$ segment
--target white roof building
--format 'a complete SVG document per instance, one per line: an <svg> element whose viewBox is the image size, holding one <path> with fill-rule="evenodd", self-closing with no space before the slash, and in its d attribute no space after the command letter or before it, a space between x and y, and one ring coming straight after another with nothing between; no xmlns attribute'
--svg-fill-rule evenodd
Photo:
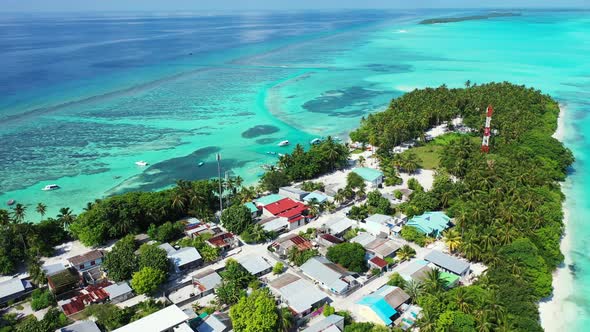
<svg viewBox="0 0 590 332"><path fill-rule="evenodd" d="M365 219L366 224L365 225L365 229L370 233L378 237L386 237L389 235L391 227L395 226L395 220L390 216L379 214L374 214Z"/></svg>
<svg viewBox="0 0 590 332"><path fill-rule="evenodd" d="M95 322L91 321L79 321L67 326L62 328L57 329L56 332L101 332L101 331L98 327Z"/></svg>
<svg viewBox="0 0 590 332"><path fill-rule="evenodd" d="M117 284L115 284L105 287L104 290L108 293L111 300L122 296L123 297L128 296L133 292L131 288L127 282L124 281Z"/></svg>
<svg viewBox="0 0 590 332"><path fill-rule="evenodd" d="M186 322L190 317L178 307L176 305L172 305L154 313L115 330L115 332L166 332Z"/></svg>
<svg viewBox="0 0 590 332"><path fill-rule="evenodd" d="M202 257L194 247L186 247L178 250L173 253L168 255L169 260L170 259L177 269L179 269L189 264L199 261Z"/></svg>
<svg viewBox="0 0 590 332"><path fill-rule="evenodd" d="M330 234L335 235L340 235L344 233L358 223L348 218L341 218L343 219L338 219L328 222L325 224L325 228L329 231Z"/></svg>
<svg viewBox="0 0 590 332"><path fill-rule="evenodd" d="M340 294L344 292L348 289L349 285L344 279L347 275L345 273L341 272L337 265L324 257L321 256L317 257L313 257L301 266L301 269L304 274L320 283L324 287L335 293Z"/></svg>
<svg viewBox="0 0 590 332"><path fill-rule="evenodd" d="M231 330L231 323L230 318L226 316L221 314L211 314L206 317L203 321L197 328L197 332L225 332Z"/></svg>
<svg viewBox="0 0 590 332"><path fill-rule="evenodd" d="M303 315L309 313L314 306L323 302L329 299L328 295L321 291L310 282L295 275L291 274L284 274L284 275L276 279L271 282L271 287L275 289L280 294L282 302L286 304L297 314Z"/></svg>
<svg viewBox="0 0 590 332"><path fill-rule="evenodd" d="M261 256L257 255L249 255L247 256L243 256L237 259L238 263L244 267L248 272L255 276L260 276L270 272L272 270L272 266Z"/></svg>
<svg viewBox="0 0 590 332"><path fill-rule="evenodd" d="M159 245L158 244L158 248L165 250L167 252L167 256L168 255L172 254L176 252L176 249L173 247L168 243L163 243Z"/></svg>

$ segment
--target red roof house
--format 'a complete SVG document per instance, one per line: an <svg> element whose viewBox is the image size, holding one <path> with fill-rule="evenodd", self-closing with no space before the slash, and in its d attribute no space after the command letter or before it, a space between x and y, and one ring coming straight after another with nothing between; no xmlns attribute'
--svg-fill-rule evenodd
<svg viewBox="0 0 590 332"><path fill-rule="evenodd" d="M294 229L304 224L307 220L308 216L306 215L308 211L308 207L304 204L300 202L297 202L289 198L285 198L278 201L264 206L264 209L267 213L276 217L283 217L287 218L290 225L290 229Z"/></svg>
<svg viewBox="0 0 590 332"><path fill-rule="evenodd" d="M85 309L85 307L91 304L102 303L106 301L109 297L109 295L103 288L103 286L107 286L111 283L106 283L100 286L89 286L79 292L77 296L71 298L60 303L62 309L67 316L75 314Z"/></svg>

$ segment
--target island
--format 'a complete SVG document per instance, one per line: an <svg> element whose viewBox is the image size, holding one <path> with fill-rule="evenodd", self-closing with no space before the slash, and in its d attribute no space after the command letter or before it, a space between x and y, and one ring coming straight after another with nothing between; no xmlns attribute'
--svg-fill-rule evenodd
<svg viewBox="0 0 590 332"><path fill-rule="evenodd" d="M466 81L465 88L438 87L415 90L393 100L385 111L368 115L350 135L352 142L344 144L327 136L298 144L265 171L258 184L245 184L240 177L178 182L169 189L152 192L130 192L93 201L78 215L64 207L56 217L45 216L46 206L40 202L31 212L20 202L9 210L0 210L0 274L9 275L0 285L1 303L9 308L0 323L17 331L53 331L69 324L68 331L81 324L108 331L162 331L176 329L207 331L218 325L220 331L296 331L320 331L331 325L335 331L486 331L540 331L538 302L552 294L552 272L564 259L559 247L563 224L561 183L574 159L572 153L553 137L560 111L556 101L535 89L505 82L476 85ZM26 302L34 310L49 309L42 319L11 314ZM28 212L39 213L45 219L37 224L27 222ZM491 134L488 149L481 149L484 132ZM27 279L14 274L27 268ZM492 115L491 127L485 129L486 117Z"/></svg>
<svg viewBox="0 0 590 332"><path fill-rule="evenodd" d="M521 13L503 12L494 12L488 14L467 16L461 17L436 18L423 20L418 23L421 24L438 24L459 22L463 21L476 20L483 20L492 18L505 17L521 16Z"/></svg>

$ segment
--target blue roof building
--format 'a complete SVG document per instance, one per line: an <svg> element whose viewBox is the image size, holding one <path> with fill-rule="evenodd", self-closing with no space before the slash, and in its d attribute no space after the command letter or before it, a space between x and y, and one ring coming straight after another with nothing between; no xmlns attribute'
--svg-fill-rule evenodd
<svg viewBox="0 0 590 332"><path fill-rule="evenodd" d="M371 317L373 322L375 319L370 316L374 316L385 325L391 325L393 322L392 318L397 314L397 311L393 308L386 302L385 298L379 296L375 294L371 294L366 296L356 303L364 307L361 311L362 315L366 317Z"/></svg>
<svg viewBox="0 0 590 332"><path fill-rule="evenodd" d="M304 201L306 202L310 202L314 200L314 199L317 200L318 203L322 203L328 200L328 196L318 192L312 192L305 196Z"/></svg>
<svg viewBox="0 0 590 332"><path fill-rule="evenodd" d="M279 201L287 197L277 194L271 194L266 196L264 196L256 199L253 201L259 205L265 206Z"/></svg>
<svg viewBox="0 0 590 332"><path fill-rule="evenodd" d="M444 230L450 226L450 218L443 212L427 212L419 216L414 216L408 221L406 225L414 227L424 234L439 237Z"/></svg>
<svg viewBox="0 0 590 332"><path fill-rule="evenodd" d="M394 286L384 285L373 293L366 296L357 302L361 307L359 314L360 313L366 319L375 323L387 325L392 325L393 322L398 315L397 309L410 300L409 295L404 292L401 288Z"/></svg>

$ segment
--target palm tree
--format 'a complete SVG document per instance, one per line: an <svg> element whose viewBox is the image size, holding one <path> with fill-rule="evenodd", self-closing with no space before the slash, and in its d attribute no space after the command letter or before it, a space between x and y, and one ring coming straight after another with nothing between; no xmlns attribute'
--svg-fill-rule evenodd
<svg viewBox="0 0 590 332"><path fill-rule="evenodd" d="M91 202L87 202L85 207L82 209L85 211L90 211L93 207L95 203Z"/></svg>
<svg viewBox="0 0 590 332"><path fill-rule="evenodd" d="M430 293L436 293L444 290L446 283L442 276L442 272L439 268L434 268L426 273L426 278L424 281L424 286L426 290Z"/></svg>
<svg viewBox="0 0 590 332"><path fill-rule="evenodd" d="M471 309L471 305L468 300L469 300L468 294L465 288L463 287L459 287L454 290L455 294L454 299L454 301L457 305L459 309L460 310L464 313L469 313Z"/></svg>
<svg viewBox="0 0 590 332"><path fill-rule="evenodd" d="M420 282L416 281L412 279L406 283L404 288L403 288L405 291L411 298L412 303L417 303L417 299L421 294L423 290L423 284Z"/></svg>
<svg viewBox="0 0 590 332"><path fill-rule="evenodd" d="M38 258L34 258L30 259L27 264L28 271L30 278L30 280L34 283L38 285L43 285L46 281L46 277L45 273L42 268L41 264Z"/></svg>
<svg viewBox="0 0 590 332"><path fill-rule="evenodd" d="M256 224L252 227L251 232L251 234L253 238L256 243L260 243L266 240L267 236L267 232L264 229L260 224Z"/></svg>
<svg viewBox="0 0 590 332"><path fill-rule="evenodd" d="M480 247L475 241L473 237L468 237L462 242L461 246L462 250L467 258L467 259L472 260L476 260L480 259L482 252L482 251Z"/></svg>
<svg viewBox="0 0 590 332"><path fill-rule="evenodd" d="M172 201L172 207L177 209L178 210L184 210L184 208L186 204L186 197L182 194L180 192L176 191L174 194Z"/></svg>
<svg viewBox="0 0 590 332"><path fill-rule="evenodd" d="M416 323L417 327L419 327L420 331L423 332L435 332L436 330L436 324L437 318L435 315L431 314L429 310L423 310L421 316Z"/></svg>
<svg viewBox="0 0 590 332"><path fill-rule="evenodd" d="M308 203L309 209L309 213L314 216L316 217L320 215L321 210L319 201L317 199L313 198Z"/></svg>
<svg viewBox="0 0 590 332"><path fill-rule="evenodd" d="M22 223L24 220L26 213L26 209L28 208L20 203L17 203L15 207L13 209L13 213L12 211L13 216L12 218L15 223Z"/></svg>
<svg viewBox="0 0 590 332"><path fill-rule="evenodd" d="M255 197L256 195L255 188L251 186L252 187L241 187L240 191L239 192L240 202L242 203L246 203L252 201Z"/></svg>
<svg viewBox="0 0 590 332"><path fill-rule="evenodd" d="M334 212L336 209L336 207L334 203L330 201L326 201L325 203L324 201L324 209L330 213Z"/></svg>
<svg viewBox="0 0 590 332"><path fill-rule="evenodd" d="M489 318L490 318L489 315L488 310L479 310L475 316L476 322L476 330L479 332L489 332L493 331L493 325Z"/></svg>
<svg viewBox="0 0 590 332"><path fill-rule="evenodd" d="M334 196L334 201L340 204L341 205L346 199L345 194L343 189L341 188L340 190L339 188Z"/></svg>
<svg viewBox="0 0 590 332"><path fill-rule="evenodd" d="M38 203L36 207L36 212L40 214L41 216L42 219L46 213L47 206L46 205L42 203Z"/></svg>
<svg viewBox="0 0 590 332"><path fill-rule="evenodd" d="M68 228L73 222L75 220L76 216L72 214L72 212L70 208L65 207L60 209L57 218L64 226L64 228Z"/></svg>
<svg viewBox="0 0 590 332"><path fill-rule="evenodd" d="M457 230L455 229L450 229L444 232L443 233L443 240L448 247L451 252L453 253L457 250L461 243L461 237Z"/></svg>
<svg viewBox="0 0 590 332"><path fill-rule="evenodd" d="M416 252L412 247L406 244L407 245L402 246L397 252L396 257L401 261L409 260L410 259L415 256Z"/></svg>
<svg viewBox="0 0 590 332"><path fill-rule="evenodd" d="M287 332L289 331L293 328L294 322L293 316L290 310L286 307L283 307L278 310L279 321L279 325L280 331Z"/></svg>

